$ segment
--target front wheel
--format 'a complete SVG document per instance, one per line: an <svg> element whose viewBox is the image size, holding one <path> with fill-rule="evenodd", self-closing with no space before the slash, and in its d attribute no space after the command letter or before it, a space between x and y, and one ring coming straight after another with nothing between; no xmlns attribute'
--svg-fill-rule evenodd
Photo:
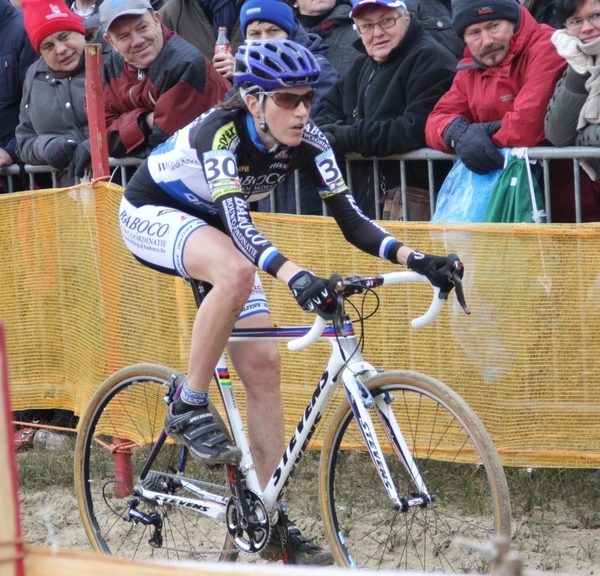
<svg viewBox="0 0 600 576"><path fill-rule="evenodd" d="M495 535L510 536L511 512L507 483L501 463L492 441L480 420L459 395L437 380L418 373L406 371L391 371L374 376L365 382L374 398L385 398L386 419L394 415L433 501L404 511L394 509L370 456L347 399L337 410L327 431L321 456L319 476L321 509L327 534L336 560L340 565L374 569L452 572L484 572L491 569L487 558L478 552L452 545L452 541L459 536L474 541L487 541ZM372 416L379 441L399 495L407 500L414 496L416 488L383 429L375 410Z"/></svg>
<svg viewBox="0 0 600 576"><path fill-rule="evenodd" d="M163 399L169 390L167 384L171 378L180 379L178 372L162 366L150 364L139 364L124 368L108 378L95 394L80 421L75 452L75 481L78 502L85 530L94 549L100 552L143 559L158 559L235 560L237 552L227 534L224 519L213 520L196 511L191 503L188 507L173 503L161 503L138 496L141 471L162 431L167 407ZM195 495L185 488L177 473L183 448L168 438L158 452L146 479L152 480L150 489L193 499ZM229 493L224 466L208 467L188 458L183 475L186 482L222 498L227 498Z"/></svg>

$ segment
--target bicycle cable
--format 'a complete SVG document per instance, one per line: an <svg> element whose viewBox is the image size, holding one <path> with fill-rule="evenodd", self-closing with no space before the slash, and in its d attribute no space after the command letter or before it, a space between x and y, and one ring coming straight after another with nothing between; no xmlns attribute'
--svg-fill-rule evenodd
<svg viewBox="0 0 600 576"><path fill-rule="evenodd" d="M349 362L352 357L359 349L362 354L365 340L364 333L364 321L375 315L380 306L380 297L372 288L364 286L360 284L352 282L353 278L351 277L346 279L339 292L339 302L341 319L334 321L334 326L339 324L343 326L343 319L346 314L345 310L346 304L350 304L357 316L356 319L349 319L353 324L356 323L360 326L360 335L358 339L356 348L348 358L344 356L342 347L340 348L345 365ZM375 297L375 303L372 311L365 314L365 303L369 294ZM354 302L350 301L348 297L359 293L363 295L361 302L360 309ZM338 330L336 330L336 339L339 345L339 339ZM342 367L335 377L344 369Z"/></svg>

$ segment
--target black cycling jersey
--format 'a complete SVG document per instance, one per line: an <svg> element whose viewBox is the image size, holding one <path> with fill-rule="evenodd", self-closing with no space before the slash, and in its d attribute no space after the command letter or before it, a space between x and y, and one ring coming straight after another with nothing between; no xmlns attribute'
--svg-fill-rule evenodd
<svg viewBox="0 0 600 576"><path fill-rule="evenodd" d="M237 247L257 266L275 276L286 258L254 227L247 202L263 198L296 169L304 169L310 176L331 213L348 241L368 253L395 261L397 249L400 243L361 212L348 190L331 148L321 131L309 121L305 127L301 143L294 147L281 145L272 150L266 150L259 136L252 117L246 110L216 108L201 116L154 150L140 167L127 186L125 197L134 206L156 205L170 207L185 212L225 231L232 239Z"/></svg>

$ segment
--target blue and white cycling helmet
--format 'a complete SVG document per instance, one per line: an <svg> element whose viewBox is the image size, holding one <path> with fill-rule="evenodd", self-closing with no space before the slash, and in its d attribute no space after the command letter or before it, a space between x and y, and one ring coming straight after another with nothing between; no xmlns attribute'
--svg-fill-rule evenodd
<svg viewBox="0 0 600 576"><path fill-rule="evenodd" d="M296 87L311 86L317 82L320 74L320 66L312 53L304 47L288 39L248 40L238 48L235 58L235 70L233 79L236 87L247 88L256 86L265 90L271 90L286 87Z"/></svg>

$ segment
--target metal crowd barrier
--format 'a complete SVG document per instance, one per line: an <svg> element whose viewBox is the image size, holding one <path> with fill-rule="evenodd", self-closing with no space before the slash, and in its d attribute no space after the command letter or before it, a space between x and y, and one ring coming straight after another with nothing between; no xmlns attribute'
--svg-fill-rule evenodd
<svg viewBox="0 0 600 576"><path fill-rule="evenodd" d="M21 166L16 163L7 167L0 167L0 176L6 176L8 181L8 192L14 192L17 187L15 184L15 178L21 178L24 171L28 178L28 186L30 190L35 190L35 174L50 174L52 181L52 188L56 188L60 187L58 183L58 175L63 171L58 171L50 166L46 165L34 165L26 164ZM130 157L117 159L115 158L109 158L109 166L113 169L118 169L121 178L121 182L124 187L127 183L127 167L134 166L138 166L143 160L138 158ZM113 177L117 173L113 171Z"/></svg>
<svg viewBox="0 0 600 576"><path fill-rule="evenodd" d="M433 176L434 172L433 163L442 160L453 160L457 157L431 149L421 149L409 153L381 158L364 158L357 154L350 154L345 157L347 174L351 174L350 167L352 162L363 161L373 162L374 168L374 191L376 218L381 218L381 212L379 178L379 162L384 161L398 161L400 166L403 212L404 219L408 221L407 204L406 161L427 161L427 168L431 215L435 209L436 191ZM576 210L576 223L582 223L581 186L578 159L600 158L600 147L573 147L561 148L553 147L535 147L529 149L529 159L540 161L543 173L543 187L548 223L553 222L550 205L551 184L549 174L549 161L561 159L571 159L573 165L574 199ZM142 161L137 158L110 158L109 166L120 170L122 186L126 186L127 181L126 167L139 165ZM43 173L52 173L52 187L57 187L57 171L48 166L25 165L24 170L29 175L30 189L34 188L34 174ZM20 168L17 164L0 169L0 175L8 176L9 191L13 191L13 178L20 175ZM299 172L294 173L296 214L301 214L301 196ZM275 203L273 194L271 194L270 211L275 212ZM351 178L349 178L348 185L351 191L353 190ZM323 214L327 215L326 208L323 204Z"/></svg>
<svg viewBox="0 0 600 576"><path fill-rule="evenodd" d="M381 218L381 213L379 177L379 162L384 161L398 161L400 166L403 214L404 220L408 220L407 205L406 161L427 161L428 184L430 200L430 208L432 216L435 209L436 192L433 175L433 162L444 160L456 160L455 156L446 154L432 149L421 149L409 153L381 158L364 158L357 154L350 154L346 156L346 174L351 174L350 167L352 162L363 161L371 161L374 166L374 196L376 219ZM600 148L592 147L572 147L560 148L554 147L539 147L529 148L529 159L534 160L540 160L543 172L543 187L548 223L552 223L552 217L550 205L551 184L549 174L549 164L550 160L571 159L573 164L574 196L576 211L576 223L582 223L581 194L581 186L578 159L600 158ZM299 178L297 170L295 175L296 189L296 213L301 215L300 191L298 187ZM271 211L275 212L275 202L271 196ZM353 191L352 180L348 178L348 187ZM323 213L327 214L326 208L323 203Z"/></svg>

